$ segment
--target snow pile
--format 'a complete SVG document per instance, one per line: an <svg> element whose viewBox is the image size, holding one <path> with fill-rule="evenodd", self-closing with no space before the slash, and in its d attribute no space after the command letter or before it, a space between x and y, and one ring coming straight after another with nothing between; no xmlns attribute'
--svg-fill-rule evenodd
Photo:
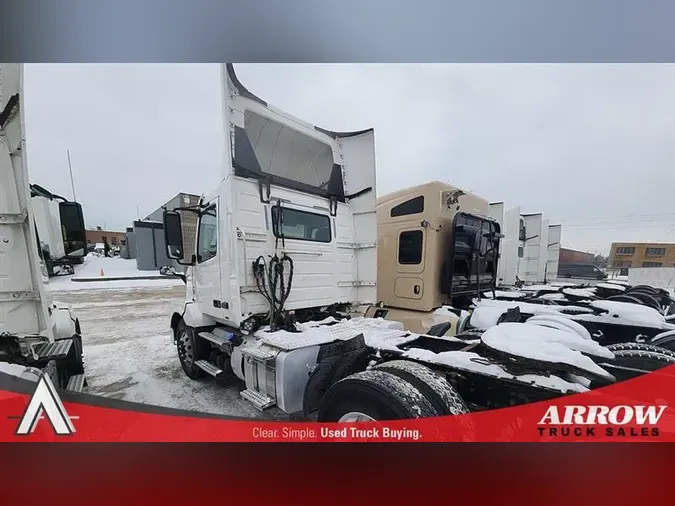
<svg viewBox="0 0 675 506"><path fill-rule="evenodd" d="M569 296L576 297L592 298L595 297L595 288L563 288L562 293Z"/></svg>
<svg viewBox="0 0 675 506"><path fill-rule="evenodd" d="M560 288L559 286L547 285L541 284L536 285L531 285L522 287L519 291L528 292L558 292Z"/></svg>
<svg viewBox="0 0 675 506"><path fill-rule="evenodd" d="M586 352L592 349L592 345L603 348L593 341L587 341L571 333L529 324L504 323L487 330L481 337L481 341L490 348L513 356L555 364L565 364L590 373L611 380L615 380L613 376L599 366L591 359L572 347L581 348ZM597 349L593 349L594 354L604 353ZM607 358L613 358L613 354L609 352Z"/></svg>
<svg viewBox="0 0 675 506"><path fill-rule="evenodd" d="M507 309L496 307L481 306L476 308L472 313L470 321L471 326L480 329L487 329L497 324L500 317L507 312Z"/></svg>
<svg viewBox="0 0 675 506"><path fill-rule="evenodd" d="M526 323L535 323L546 326L547 325L562 330L566 330L574 332L581 336L582 338L590 340L592 337L589 331L584 327L578 323L570 319L566 315L546 314L534 316L528 319Z"/></svg>
<svg viewBox="0 0 675 506"><path fill-rule="evenodd" d="M83 265L75 265L75 276L58 276L50 279L47 287L52 291L66 291L88 289L109 289L155 287L184 285L180 279L168 276L160 276L158 271L141 271L137 269L135 259L124 259L117 257L101 257L91 254L86 256ZM72 280L82 278L100 278L101 281L76 282ZM139 279L148 276L157 276L157 279ZM115 278L140 278L138 279L129 279L115 280ZM103 270L103 276L100 275Z"/></svg>
<svg viewBox="0 0 675 506"><path fill-rule="evenodd" d="M475 307L495 307L504 308L504 310L519 307L522 313L528 314L563 313L566 311L570 311L593 314L593 310L589 308L578 306L564 306L537 304L524 302L497 300L482 299L481 301L475 300L473 302Z"/></svg>
<svg viewBox="0 0 675 506"><path fill-rule="evenodd" d="M556 281L549 284L553 287L559 287L557 288L564 287L572 287L577 286L577 283L569 282Z"/></svg>
<svg viewBox="0 0 675 506"><path fill-rule="evenodd" d="M591 307L604 313L605 314L574 315L570 317L576 320L594 322L600 322L632 326L638 326L654 328L661 328L668 331L671 327L666 321L665 317L655 309L636 304L622 302L603 300L599 300L591 302Z"/></svg>
<svg viewBox="0 0 675 506"><path fill-rule="evenodd" d="M626 290L626 286L624 285L611 282L606 282L602 283L595 284L595 288L601 288L601 289L618 291L622 292Z"/></svg>
<svg viewBox="0 0 675 506"><path fill-rule="evenodd" d="M499 290L495 290L494 296L498 298L515 299L523 298L528 296L530 294L520 291L513 291ZM493 294L491 290L482 294L487 298L493 298Z"/></svg>
<svg viewBox="0 0 675 506"><path fill-rule="evenodd" d="M416 349L411 349L403 353L403 357L431 364L439 364L459 370L481 374L503 379L507 379L531 384L539 387L553 389L564 393L571 392L587 392L588 388L580 384L568 382L555 375L543 376L532 374L513 375L505 370L498 364L488 363L485 358L473 352L453 351L434 353L428 350Z"/></svg>
<svg viewBox="0 0 675 506"><path fill-rule="evenodd" d="M557 292L553 292L549 293L546 293L536 298L538 299L550 301L556 301L567 302L568 300L565 296L564 294Z"/></svg>

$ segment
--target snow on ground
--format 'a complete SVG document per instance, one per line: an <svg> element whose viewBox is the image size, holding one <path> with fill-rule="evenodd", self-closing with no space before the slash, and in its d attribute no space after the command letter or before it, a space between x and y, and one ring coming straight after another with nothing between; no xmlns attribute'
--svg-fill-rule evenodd
<svg viewBox="0 0 675 506"><path fill-rule="evenodd" d="M75 274L71 276L59 276L51 278L48 286L51 291L65 291L89 289L118 289L171 286L184 286L183 282L179 279L169 276L158 279L144 279L130 280L81 282L73 281L73 278L99 278L106 279L118 277L138 277L152 275L159 275L159 271L138 271L135 258L130 260L117 257L108 258L89 254L82 265L75 265ZM100 274L103 269L103 278Z"/></svg>
<svg viewBox="0 0 675 506"><path fill-rule="evenodd" d="M80 320L83 334L83 347L89 394L167 407L235 416L270 419L289 418L279 410L273 407L262 414L238 394L245 387L239 382L226 385L218 384L210 377L196 381L188 378L181 368L172 339L169 323L172 312L181 308L185 292L184 284L179 281L181 286L154 286L133 287L133 281L121 281L115 283L126 284L123 288L112 286L112 282L94 283L69 282L67 291L54 292L54 299L71 305ZM79 285L103 285L107 289L78 290Z"/></svg>

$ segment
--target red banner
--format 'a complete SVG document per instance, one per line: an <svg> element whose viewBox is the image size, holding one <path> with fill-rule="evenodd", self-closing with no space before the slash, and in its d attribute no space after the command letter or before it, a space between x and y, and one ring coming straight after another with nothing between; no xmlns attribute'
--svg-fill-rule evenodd
<svg viewBox="0 0 675 506"><path fill-rule="evenodd" d="M141 405L117 401L118 408L71 401L64 394L62 407L73 429L57 435L54 410L41 409L30 430L19 435L22 420L28 428L30 420L24 421L33 394L0 390L0 441L177 442L339 442L343 441L374 442L456 442L619 441L675 441L675 400L675 365L631 380L582 394L564 396L551 401L532 403L515 407L478 412L466 415L385 422L350 424L322 424L311 422L275 422L221 418L206 414L179 412L175 414L153 413ZM85 396L103 405L106 400Z"/></svg>

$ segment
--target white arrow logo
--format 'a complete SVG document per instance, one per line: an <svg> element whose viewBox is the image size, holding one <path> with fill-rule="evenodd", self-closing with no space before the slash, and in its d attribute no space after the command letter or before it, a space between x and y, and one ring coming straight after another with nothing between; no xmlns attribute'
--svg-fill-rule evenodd
<svg viewBox="0 0 675 506"><path fill-rule="evenodd" d="M43 412L49 420L56 435L70 435L76 432L75 428L63 405L61 400L52 382L47 374L42 373L37 385L37 387L21 419L16 432L17 435L27 435L34 432L38 423L43 417Z"/></svg>

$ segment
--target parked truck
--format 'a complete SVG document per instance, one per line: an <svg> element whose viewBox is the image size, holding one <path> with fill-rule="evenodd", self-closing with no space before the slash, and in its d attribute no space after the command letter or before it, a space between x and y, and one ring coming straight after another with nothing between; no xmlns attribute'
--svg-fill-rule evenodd
<svg viewBox="0 0 675 506"><path fill-rule="evenodd" d="M0 64L0 370L36 380L42 373L48 374L54 386L80 392L86 385L84 370L80 323L70 307L53 301L47 288L48 278L36 226L28 174L26 145L24 134L23 70L21 64Z"/></svg>
<svg viewBox="0 0 675 506"><path fill-rule="evenodd" d="M171 315L170 324L180 364L188 377L214 376L222 381L243 383L241 395L261 410L275 405L286 413L303 413L320 421L350 422L452 415L552 398L568 393L583 392L675 362L664 350L657 360L623 366L622 355L593 341L583 327L565 321L566 328L553 328L547 318L520 323L517 309L500 314L499 324L485 331L467 326L450 336L410 330L394 315L417 312L407 326L429 327L428 322L414 322L423 314L463 314L446 303L462 300L494 285L500 229L486 216L488 203L448 186L430 184L377 201L373 129L341 133L316 127L275 108L243 86L230 63L222 66L223 135L226 143L221 183L194 207L164 210L164 226L167 255L185 267L186 295L182 310ZM198 218L195 254L185 258L180 212L194 212Z"/></svg>

